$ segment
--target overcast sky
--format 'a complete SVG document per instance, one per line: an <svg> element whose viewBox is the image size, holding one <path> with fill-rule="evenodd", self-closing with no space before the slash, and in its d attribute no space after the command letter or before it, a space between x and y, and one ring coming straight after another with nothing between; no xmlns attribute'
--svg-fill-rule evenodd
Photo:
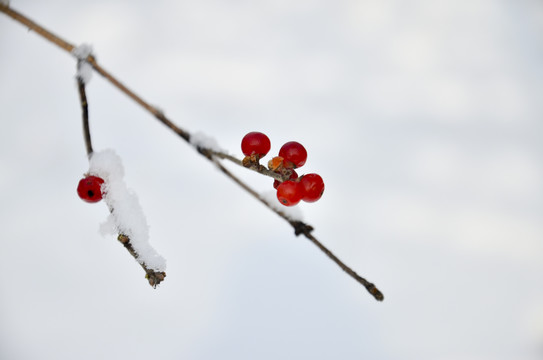
<svg viewBox="0 0 543 360"><path fill-rule="evenodd" d="M321 201L299 206L306 222L316 227L314 234L341 259L384 291L386 301L378 303L306 239L295 237L290 226L234 184L174 134L95 73L87 89L94 149L114 149L124 162L126 184L137 193L150 227L151 243L168 261L167 278L157 290L149 287L141 269L114 237L103 237L98 230L109 214L104 203L86 204L77 197L76 185L88 166L82 134L74 58L0 13L0 264L0 358L5 359L308 359L532 360L543 358L543 4L539 0L293 1L12 1L11 6L74 44L91 43L100 64L189 132L201 131L217 139L221 146L241 158L240 141L245 133L256 130L269 134L274 155L286 140L303 142L310 156L299 173L319 172L327 185ZM259 191L271 190L272 179L226 164Z"/></svg>

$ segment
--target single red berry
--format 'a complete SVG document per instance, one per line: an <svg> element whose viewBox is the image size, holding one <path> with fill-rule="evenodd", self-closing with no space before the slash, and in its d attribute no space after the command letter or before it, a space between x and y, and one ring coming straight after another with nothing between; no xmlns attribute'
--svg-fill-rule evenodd
<svg viewBox="0 0 543 360"><path fill-rule="evenodd" d="M303 197L302 195L302 200L306 202L314 202L320 199L324 191L325 186L323 180L320 175L314 173L310 173L302 176L299 181L299 185L302 189Z"/></svg>
<svg viewBox="0 0 543 360"><path fill-rule="evenodd" d="M290 176L289 175L289 180L294 180L298 178L298 175L293 169L292 172ZM274 180L273 186L276 190L278 187L278 186L282 183L278 180Z"/></svg>
<svg viewBox="0 0 543 360"><path fill-rule="evenodd" d="M249 156L254 154L261 158L265 156L269 151L271 147L271 143L268 137L264 134L260 132L250 132L244 136L241 143L241 148L244 155Z"/></svg>
<svg viewBox="0 0 543 360"><path fill-rule="evenodd" d="M279 152L279 156L284 158L284 166L288 168L296 168L300 167L304 165L307 159L307 152L305 148L299 142L291 141L284 144L281 148Z"/></svg>
<svg viewBox="0 0 543 360"><path fill-rule="evenodd" d="M102 195L101 186L104 182L102 178L95 176L91 175L81 179L79 183L77 188L77 192L80 198L85 201L90 203L94 203L99 201L102 199Z"/></svg>
<svg viewBox="0 0 543 360"><path fill-rule="evenodd" d="M277 198L283 205L288 206L293 206L299 203L303 195L302 189L299 185L299 183L291 180L288 180L283 182L278 186L277 191Z"/></svg>

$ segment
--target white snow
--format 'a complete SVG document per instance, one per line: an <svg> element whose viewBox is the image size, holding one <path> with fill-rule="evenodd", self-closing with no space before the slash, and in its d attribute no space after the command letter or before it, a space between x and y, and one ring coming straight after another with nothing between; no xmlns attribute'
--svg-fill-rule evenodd
<svg viewBox="0 0 543 360"><path fill-rule="evenodd" d="M92 55L92 45L84 43L76 47L72 50L72 54L78 59L77 65L77 69L76 78L81 79L85 85L90 81L92 75L92 66L86 60L88 56Z"/></svg>
<svg viewBox="0 0 543 360"><path fill-rule="evenodd" d="M92 54L92 45L85 43L84 43L72 49L72 55L73 55L79 60L86 60L88 56Z"/></svg>
<svg viewBox="0 0 543 360"><path fill-rule="evenodd" d="M0 5L9 6L9 2L11 1L7 0L0 0Z"/></svg>
<svg viewBox="0 0 543 360"><path fill-rule="evenodd" d="M126 235L130 238L130 242L138 255L137 261L156 271L165 271L167 261L153 249L149 242L149 228L136 194L127 188L123 179L124 175L124 170L120 157L112 150L109 149L98 152L94 152L90 159L89 174L98 176L104 179L104 183L102 189L104 193L103 198L107 205L112 210L105 223L101 224L100 231L104 236L111 234L116 235L120 233Z"/></svg>
<svg viewBox="0 0 543 360"><path fill-rule="evenodd" d="M84 84L88 84L92 76L92 66L86 61L80 61L77 63L77 67L76 78L77 78L82 80Z"/></svg>
<svg viewBox="0 0 543 360"><path fill-rule="evenodd" d="M190 142L194 147L199 148L209 149L209 150L222 153L226 153L226 151L220 147L216 139L201 132L196 132L190 135Z"/></svg>
<svg viewBox="0 0 543 360"><path fill-rule="evenodd" d="M295 221L303 221L303 214L301 210L297 205L289 207L282 205L277 198L277 191L273 190L270 190L265 192L260 193L260 197L267 202L270 207L281 212L288 218Z"/></svg>

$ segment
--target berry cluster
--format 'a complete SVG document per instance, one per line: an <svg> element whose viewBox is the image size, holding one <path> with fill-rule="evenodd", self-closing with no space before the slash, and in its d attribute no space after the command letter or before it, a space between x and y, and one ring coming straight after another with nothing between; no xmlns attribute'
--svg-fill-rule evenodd
<svg viewBox="0 0 543 360"><path fill-rule="evenodd" d="M104 182L102 178L95 176L91 175L87 175L85 178L81 179L79 183L77 188L77 192L80 198L85 201L90 203L94 203L98 202L102 199L103 195L101 187Z"/></svg>
<svg viewBox="0 0 543 360"><path fill-rule="evenodd" d="M277 197L281 204L288 206L293 206L297 204L301 201L310 202L314 202L320 199L324 191L324 183L320 175L313 173L303 175L299 177L295 169L304 165L307 159L307 152L303 145L295 141L291 141L284 144L279 151L279 155L271 159L268 163L268 169L280 175L283 181L275 180L273 185L277 192ZM244 164L256 163L268 153L271 148L271 143L269 139L265 134L258 132L250 132L243 137L241 144L242 151L246 157L244 160Z"/></svg>

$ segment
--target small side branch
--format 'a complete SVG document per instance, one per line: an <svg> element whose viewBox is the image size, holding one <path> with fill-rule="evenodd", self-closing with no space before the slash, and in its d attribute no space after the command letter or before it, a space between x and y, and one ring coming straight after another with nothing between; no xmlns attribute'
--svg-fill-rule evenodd
<svg viewBox="0 0 543 360"><path fill-rule="evenodd" d="M77 81L78 85L78 89L80 97L80 102L82 110L82 116L83 130L86 148L87 155L89 159L93 152L93 148L92 145L90 132L88 110L88 106L85 88L85 84L81 78L78 78Z"/></svg>
<svg viewBox="0 0 543 360"><path fill-rule="evenodd" d="M146 273L146 278L151 286L154 288L158 285L164 280L166 276L166 272L159 272L148 268L146 264L138 261L138 262ZM123 234L119 234L118 239L132 256L137 260L139 256L135 250L130 242L129 237Z"/></svg>
<svg viewBox="0 0 543 360"><path fill-rule="evenodd" d="M262 165L257 161L253 161L247 157L242 161L231 155L221 152L201 147L197 147L198 152L211 161L213 157L216 158L225 159L237 165L270 177L280 181L285 181L284 177L280 173L272 171Z"/></svg>
<svg viewBox="0 0 543 360"><path fill-rule="evenodd" d="M129 237L123 234L119 234L118 239L134 259L139 263L146 273L146 278L151 286L154 288L164 280L166 276L166 272L159 272L149 268L147 266L144 262L138 261L139 255L134 248L130 241ZM83 130L87 154L89 159L93 155L93 150L89 126L89 122L88 105L84 80L78 77L77 80L78 88L80 99L80 103L82 110L82 114ZM114 209L110 208L110 212L114 212Z"/></svg>

